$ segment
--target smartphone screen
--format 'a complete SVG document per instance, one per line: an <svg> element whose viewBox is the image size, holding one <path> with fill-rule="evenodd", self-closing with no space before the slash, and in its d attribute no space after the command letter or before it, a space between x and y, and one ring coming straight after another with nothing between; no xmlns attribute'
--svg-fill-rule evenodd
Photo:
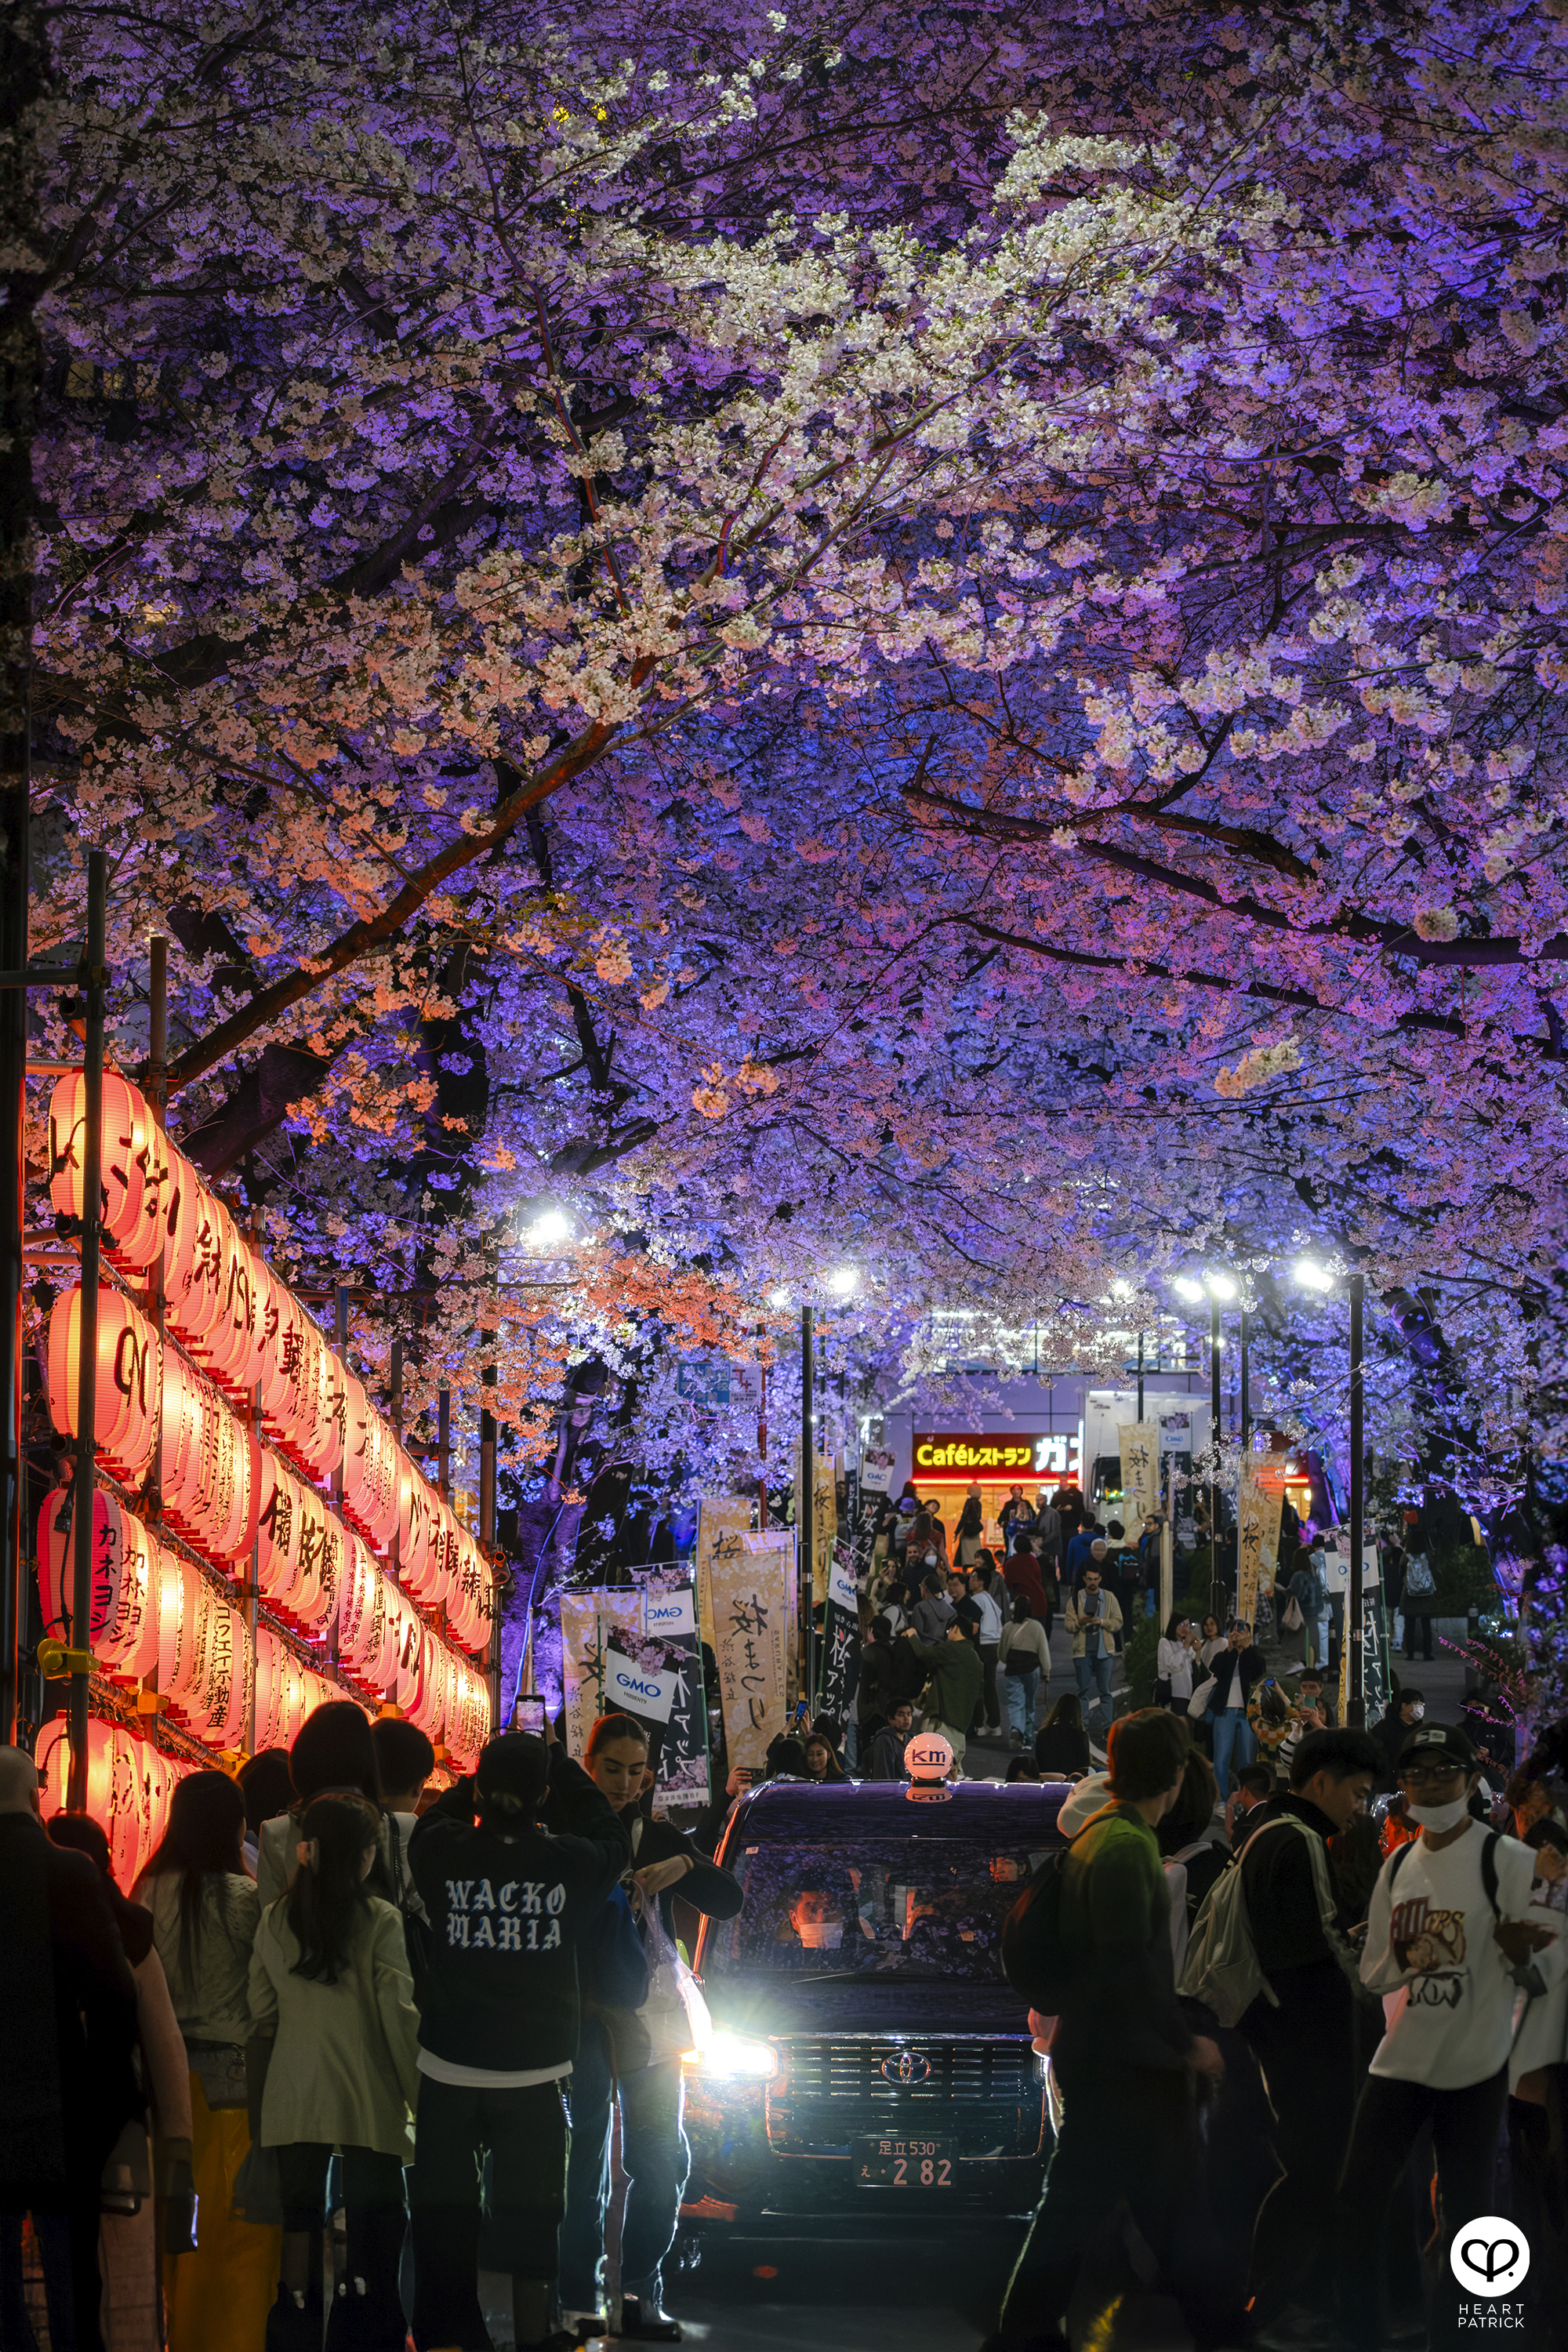
<svg viewBox="0 0 1568 2352"><path fill-rule="evenodd" d="M545 1701L542 1696L530 1694L518 1696L513 1715L512 1727L514 1730L542 1737L545 1727Z"/></svg>

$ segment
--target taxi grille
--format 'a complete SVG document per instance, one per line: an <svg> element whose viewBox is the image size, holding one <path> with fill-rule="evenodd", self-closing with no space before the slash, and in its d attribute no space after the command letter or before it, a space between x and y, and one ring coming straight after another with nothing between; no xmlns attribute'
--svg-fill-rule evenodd
<svg viewBox="0 0 1568 2352"><path fill-rule="evenodd" d="M899 2128L936 2132L958 2141L962 2153L976 2156L1032 2156L1041 2145L1044 2107L1030 2042L1022 2038L965 2041L805 2040L781 2044L784 2069L767 2097L769 2143L780 2153L820 2151L847 2145L855 2137Z"/></svg>

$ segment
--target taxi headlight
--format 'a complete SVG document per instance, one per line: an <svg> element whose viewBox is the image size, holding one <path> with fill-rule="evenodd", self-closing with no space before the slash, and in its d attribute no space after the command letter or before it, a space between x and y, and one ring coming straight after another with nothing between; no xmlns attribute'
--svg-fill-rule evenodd
<svg viewBox="0 0 1568 2352"><path fill-rule="evenodd" d="M771 2082L780 2071L777 2049L768 2042L725 2032L716 2032L704 2049L686 2055L684 2063L688 2070L714 2081Z"/></svg>

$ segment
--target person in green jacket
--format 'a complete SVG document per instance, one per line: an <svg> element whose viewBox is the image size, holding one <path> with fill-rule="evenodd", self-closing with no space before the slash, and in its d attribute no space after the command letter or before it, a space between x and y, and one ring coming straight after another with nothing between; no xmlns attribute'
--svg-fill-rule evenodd
<svg viewBox="0 0 1568 2352"><path fill-rule="evenodd" d="M418 2032L402 1915L366 1885L380 1849L381 1810L355 1793L313 1798L298 1825L297 1868L288 1892L263 1910L250 1964L248 1995L256 2030L251 2086L257 2143L276 2152L283 2217L282 2276L268 2338L268 2352L314 2352L321 2339L321 2253L331 2153L341 2148L347 2237L346 2275L339 2286L341 2333L363 2352L400 2352L407 2334L396 2282L405 2225L404 2168L413 2154L410 2121L419 2090Z"/></svg>
<svg viewBox="0 0 1568 2352"><path fill-rule="evenodd" d="M914 1654L930 1669L922 1729L943 1736L950 1743L961 1770L966 1755L966 1731L984 1685L984 1664L976 1643L981 1613L973 1600L960 1600L942 1642L931 1644L921 1641L913 1628L905 1628L904 1637L914 1644Z"/></svg>

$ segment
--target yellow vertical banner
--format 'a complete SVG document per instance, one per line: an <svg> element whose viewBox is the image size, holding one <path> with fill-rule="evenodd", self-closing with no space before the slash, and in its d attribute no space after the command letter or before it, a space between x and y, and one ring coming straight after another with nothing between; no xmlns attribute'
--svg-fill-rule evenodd
<svg viewBox="0 0 1568 2352"><path fill-rule="evenodd" d="M1135 1533L1131 1522L1131 1510L1135 1510L1140 1517L1154 1515L1159 1510L1160 1433L1158 1423L1118 1424L1124 1507L1122 1516L1130 1538Z"/></svg>
<svg viewBox="0 0 1568 2352"><path fill-rule="evenodd" d="M773 1530L762 1535L745 1534L716 1549L712 1563L711 1591L717 1662L729 1762L762 1769L770 1742L785 1729L787 1660L794 1635L795 1543L788 1530Z"/></svg>
<svg viewBox="0 0 1568 2352"><path fill-rule="evenodd" d="M1244 1474L1237 1495L1238 1580L1237 1617L1255 1627L1269 1498L1249 1475Z"/></svg>
<svg viewBox="0 0 1568 2352"><path fill-rule="evenodd" d="M1282 1487L1264 1489L1261 1554L1262 1569L1271 1591L1277 1577L1284 1498Z"/></svg>
<svg viewBox="0 0 1568 2352"><path fill-rule="evenodd" d="M826 1600L833 1545L837 1533L837 1489L833 1456L812 1450L814 1512L812 1563L802 1562L802 1575L809 1574L812 1602ZM804 1526L803 1492L800 1450L797 1440L795 1457L795 1524L797 1531Z"/></svg>
<svg viewBox="0 0 1568 2352"><path fill-rule="evenodd" d="M700 1640L717 1654L711 1591L712 1564L721 1552L732 1552L737 1538L751 1531L752 1512L750 1498L704 1496L700 1499L695 1565Z"/></svg>
<svg viewBox="0 0 1568 2352"><path fill-rule="evenodd" d="M629 1635L641 1633L643 1596L639 1588L601 1589L561 1592L560 1613L563 1650L563 1708L567 1752L581 1762L593 1723L605 1709L605 1649L608 1635L617 1628Z"/></svg>

